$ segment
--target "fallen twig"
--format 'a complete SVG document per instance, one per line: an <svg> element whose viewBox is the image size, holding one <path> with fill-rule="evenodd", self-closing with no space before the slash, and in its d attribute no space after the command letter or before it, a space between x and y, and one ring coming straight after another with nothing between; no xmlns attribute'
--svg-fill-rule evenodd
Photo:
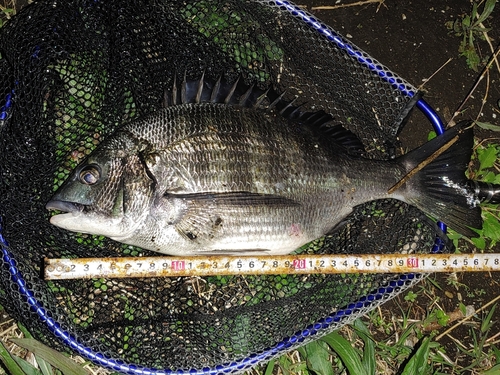
<svg viewBox="0 0 500 375"><path fill-rule="evenodd" d="M439 341L442 337L446 335L453 330L468 320L469 320L475 315L481 311L493 304L500 299L500 295L498 295L498 296L480 308L474 311L474 313L468 316L461 320L441 334L436 337L434 341Z"/></svg>
<svg viewBox="0 0 500 375"><path fill-rule="evenodd" d="M455 117L459 115L461 111L465 104L472 95L473 93L477 88L480 83L488 73L489 70L492 64L496 61L497 61L497 57L500 53L500 44L499 44L490 58L487 64L483 69L483 70L481 74L476 81L474 85L468 93L464 100L461 103L458 108L454 113L448 124L452 123Z"/></svg>
<svg viewBox="0 0 500 375"><path fill-rule="evenodd" d="M458 320L463 318L465 316L464 315L460 309L456 309L456 310L446 314L449 318L448 323L451 323ZM423 326L422 328L424 332L432 332L432 331L441 329L443 327L439 322L435 321Z"/></svg>
<svg viewBox="0 0 500 375"><path fill-rule="evenodd" d="M481 22L479 25L483 31L482 32L485 39L488 44L493 55L493 58L496 64L498 72L500 73L500 65L498 60L495 54L495 49L492 44L487 31L485 30L487 30L483 23ZM476 14L476 18L479 18L479 14Z"/></svg>
<svg viewBox="0 0 500 375"><path fill-rule="evenodd" d="M424 82L418 87L418 89L420 92L423 88L425 84L426 84L438 73L449 63L453 60L453 58L449 58L446 62L441 65L432 75L427 78L423 79Z"/></svg>
<svg viewBox="0 0 500 375"><path fill-rule="evenodd" d="M414 175L422 169L433 161L452 146L458 139L460 137L456 136L442 146L440 148L410 171L397 183L388 190L388 194L391 194L398 189L408 180Z"/></svg>
<svg viewBox="0 0 500 375"><path fill-rule="evenodd" d="M359 6L374 3L378 3L377 12L383 4L385 0L362 0L364 1L359 1L352 3L346 4L342 4L327 6L316 6L311 8L311 10L331 10L355 6Z"/></svg>

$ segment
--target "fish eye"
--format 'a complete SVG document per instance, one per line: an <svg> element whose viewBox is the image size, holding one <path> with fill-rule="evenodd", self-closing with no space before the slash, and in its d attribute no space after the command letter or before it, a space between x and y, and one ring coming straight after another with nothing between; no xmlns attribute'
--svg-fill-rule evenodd
<svg viewBox="0 0 500 375"><path fill-rule="evenodd" d="M98 182L101 176L100 168L96 165L92 164L82 168L82 169L79 173L79 178L80 182L86 185L92 185Z"/></svg>

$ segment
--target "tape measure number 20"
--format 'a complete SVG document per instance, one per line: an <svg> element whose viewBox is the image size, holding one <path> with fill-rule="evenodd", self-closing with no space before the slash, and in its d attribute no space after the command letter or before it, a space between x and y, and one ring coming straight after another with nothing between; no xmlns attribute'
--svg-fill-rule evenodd
<svg viewBox="0 0 500 375"><path fill-rule="evenodd" d="M290 274L300 274L323 273L328 274L341 273L412 273L500 271L500 254L395 254L365 255L300 255L231 257L227 256L193 257L142 257L108 258L54 259L45 259L44 279L114 278L160 277L227 275Z"/></svg>

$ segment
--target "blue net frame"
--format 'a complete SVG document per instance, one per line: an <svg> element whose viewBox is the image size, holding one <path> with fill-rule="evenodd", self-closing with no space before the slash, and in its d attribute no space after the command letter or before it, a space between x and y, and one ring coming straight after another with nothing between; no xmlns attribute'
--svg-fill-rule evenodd
<svg viewBox="0 0 500 375"><path fill-rule="evenodd" d="M175 375L188 374L219 374L238 373L278 356L289 350L318 337L325 332L331 330L332 324L336 327L349 322L361 311L369 309L374 303L378 303L396 289L415 282L422 277L417 274L405 274L400 276L398 280L391 281L389 285L381 288L338 311L297 332L293 336L285 338L274 346L235 362L221 364L213 368L189 369L180 370L148 368L143 366L108 357L84 345L65 328L59 324L36 298L17 266L16 260L9 250L8 241L4 237L0 227L0 243L2 250L3 263L5 268L2 272L7 272L30 308L49 329L54 335L75 352L101 366L127 374ZM373 71L406 96L413 98L416 93L399 78L370 58L358 48L348 43L329 27L305 11L287 1L274 1L284 12L288 12L299 19L319 34L357 58L358 62ZM417 108L427 117L438 135L444 133L444 126L439 116L429 104L420 98L416 103ZM10 112L15 95L15 88L4 98L0 113L0 125L9 118ZM436 252L441 248L440 240L437 240L431 251ZM446 231L444 224L440 224L441 230Z"/></svg>

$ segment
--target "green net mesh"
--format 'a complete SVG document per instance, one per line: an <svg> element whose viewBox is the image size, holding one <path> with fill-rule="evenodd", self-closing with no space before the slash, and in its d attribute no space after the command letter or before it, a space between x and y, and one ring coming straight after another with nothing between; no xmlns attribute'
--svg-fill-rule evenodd
<svg viewBox="0 0 500 375"><path fill-rule="evenodd" d="M213 79L221 76L231 82L241 75L246 83L287 93L285 98L306 97L305 110L325 110L361 139L370 158L388 158L398 151L396 136L418 97L416 89L314 18L288 2L228 0L188 1L51 0L33 3L9 22L0 33L0 205L3 257L0 302L17 319L24 323L36 338L56 348L71 348L103 365L129 373L162 371L203 373L238 372L340 327L417 282L421 276L381 274L186 277L172 278L43 281L40 268L43 258L82 257L153 256L148 252L101 237L71 233L50 225L44 205L72 170L107 135L123 123L161 108L165 90L171 86L175 74L181 72L194 79L202 73ZM303 252L347 254L429 252L440 230L419 211L398 201L384 200L357 207L339 232L310 244Z"/></svg>

